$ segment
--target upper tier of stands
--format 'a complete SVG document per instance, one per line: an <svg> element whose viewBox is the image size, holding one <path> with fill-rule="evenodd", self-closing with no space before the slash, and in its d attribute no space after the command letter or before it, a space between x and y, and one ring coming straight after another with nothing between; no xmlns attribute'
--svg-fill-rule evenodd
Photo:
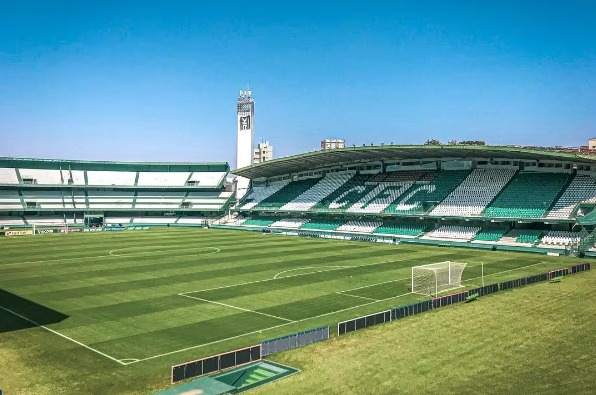
<svg viewBox="0 0 596 395"><path fill-rule="evenodd" d="M514 178L502 191L484 212L483 215L487 217L509 217L540 218L546 213L567 183L570 177L570 174L556 173L546 173L520 172Z"/></svg>
<svg viewBox="0 0 596 395"><path fill-rule="evenodd" d="M444 200L468 175L470 171L442 171L437 176L430 184L415 185L409 190L405 192L402 196L387 207L385 213L407 214L418 213L423 213L428 210L430 206L438 204Z"/></svg>
<svg viewBox="0 0 596 395"><path fill-rule="evenodd" d="M261 185L253 186L249 193L243 201L241 208L244 209L249 209L254 207L262 201L278 191L284 187L289 183L289 179L284 181L273 182L267 185Z"/></svg>
<svg viewBox="0 0 596 395"><path fill-rule="evenodd" d="M565 219L571 217L577 204L583 202L592 203L596 203L596 179L590 176L582 175L576 175L571 182L565 191L551 209L546 217L556 219Z"/></svg>
<svg viewBox="0 0 596 395"><path fill-rule="evenodd" d="M479 215L509 181L515 173L515 170L503 169L475 169L437 206L430 213L430 215L445 216L466 216Z"/></svg>
<svg viewBox="0 0 596 395"><path fill-rule="evenodd" d="M287 180L253 187L240 206L241 211L254 209L286 212L290 211L333 212L350 214L415 215L500 218L537 218L570 219L579 203L596 203L596 179L590 176L565 173L518 171L508 168L491 169L479 168L474 170L410 171L395 171L373 175L348 173L330 173L322 178L310 178L291 182Z"/></svg>
<svg viewBox="0 0 596 395"><path fill-rule="evenodd" d="M255 207L258 208L279 209L289 202L305 192L318 182L319 182L320 178L310 178L289 183L260 201Z"/></svg>
<svg viewBox="0 0 596 395"><path fill-rule="evenodd" d="M330 174L323 178L318 182L292 200L282 206L280 210L297 211L305 211L310 209L323 199L348 181L352 176L348 174Z"/></svg>

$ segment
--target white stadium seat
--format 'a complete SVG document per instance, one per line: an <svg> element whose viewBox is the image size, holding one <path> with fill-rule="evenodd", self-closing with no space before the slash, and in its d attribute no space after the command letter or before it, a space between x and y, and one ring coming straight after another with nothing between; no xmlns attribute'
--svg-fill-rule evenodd
<svg viewBox="0 0 596 395"><path fill-rule="evenodd" d="M459 241L464 240L468 241L472 239L479 232L481 228L479 227L450 226L449 226L441 226L435 229L423 236L423 238L429 238L450 239Z"/></svg>
<svg viewBox="0 0 596 395"><path fill-rule="evenodd" d="M456 188L438 205L430 212L430 215L437 216L463 216L480 215L486 207L496 196L515 174L515 170L505 169L474 169L460 185Z"/></svg>

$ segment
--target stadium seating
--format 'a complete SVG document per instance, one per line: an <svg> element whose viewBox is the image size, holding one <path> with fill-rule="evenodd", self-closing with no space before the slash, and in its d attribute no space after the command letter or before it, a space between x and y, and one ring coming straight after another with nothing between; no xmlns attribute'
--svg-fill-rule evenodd
<svg viewBox="0 0 596 395"><path fill-rule="evenodd" d="M309 222L304 224L301 229L319 230L326 231L331 231L335 230L346 222L345 220L337 220L335 219L331 220L315 219L311 219Z"/></svg>
<svg viewBox="0 0 596 395"><path fill-rule="evenodd" d="M495 242L501 239L502 236L508 232L508 228L502 228L496 227L492 228L488 226L487 228L483 228L475 235L474 240L477 241L486 241Z"/></svg>
<svg viewBox="0 0 596 395"><path fill-rule="evenodd" d="M64 202L63 195L61 191L49 190L38 190L34 190L22 191L23 200L27 206L35 205L33 206L44 209L59 209L64 208Z"/></svg>
<svg viewBox="0 0 596 395"><path fill-rule="evenodd" d="M145 216L141 217L137 217L133 218L132 223L133 224L172 224L176 222L177 218L177 217L173 216L169 217L163 216Z"/></svg>
<svg viewBox="0 0 596 395"><path fill-rule="evenodd" d="M413 182L406 182L402 183L392 182L388 183L382 182L372 189L358 201L346 210L347 212L360 213L379 213L386 209L387 207L413 185Z"/></svg>
<svg viewBox="0 0 596 395"><path fill-rule="evenodd" d="M546 218L553 219L565 219L570 218L578 203L585 202L596 203L596 179L592 177L583 175L576 175L565 191L557 201L547 215Z"/></svg>
<svg viewBox="0 0 596 395"><path fill-rule="evenodd" d="M23 218L19 217L0 217L0 226L9 226L7 227L14 226L24 226L25 224Z"/></svg>
<svg viewBox="0 0 596 395"><path fill-rule="evenodd" d="M425 231L426 227L425 225L413 222L401 222L385 221L382 225L375 229L374 234L392 235L408 237L417 237Z"/></svg>
<svg viewBox="0 0 596 395"><path fill-rule="evenodd" d="M515 241L518 243L526 243L533 244L537 242L542 236L544 232L540 230L533 230L525 229L523 230L516 230L515 233L516 237Z"/></svg>
<svg viewBox="0 0 596 395"><path fill-rule="evenodd" d="M275 228L288 228L297 229L304 225L308 220L309 219L287 218L283 218L271 224L270 227Z"/></svg>
<svg viewBox="0 0 596 395"><path fill-rule="evenodd" d="M509 181L515 173L515 170L503 169L475 169L445 199L430 212L430 215L443 216L466 216L479 215Z"/></svg>
<svg viewBox="0 0 596 395"><path fill-rule="evenodd" d="M382 221L363 221L357 220L355 221L349 221L341 225L336 229L337 231L346 232L371 233L377 228L382 225Z"/></svg>
<svg viewBox="0 0 596 395"><path fill-rule="evenodd" d="M273 194L277 192L288 184L290 180L288 180L273 182L267 185L261 185L253 186L242 203L240 207L242 209L250 209L254 207L262 201Z"/></svg>
<svg viewBox="0 0 596 395"><path fill-rule="evenodd" d="M265 217L252 217L254 218L249 218L241 224L244 226L264 227L268 227L269 226L278 220L277 218Z"/></svg>
<svg viewBox="0 0 596 395"><path fill-rule="evenodd" d="M549 245L566 246L572 244L579 243L581 239L578 233L574 232L566 231L549 231L546 235L541 238L541 244Z"/></svg>
<svg viewBox="0 0 596 395"><path fill-rule="evenodd" d="M449 226L441 226L424 235L424 238L439 238L443 239L464 240L470 240L480 231L480 227Z"/></svg>
<svg viewBox="0 0 596 395"><path fill-rule="evenodd" d="M51 226L55 225L57 226L61 226L66 224L65 217L61 216L25 216L25 221L30 225L42 226L40 225Z"/></svg>
<svg viewBox="0 0 596 395"><path fill-rule="evenodd" d="M542 173L522 172L517 174L509 184L484 211L483 215L487 217L512 217L539 218L543 216L557 197L569 179L569 174L555 173Z"/></svg>
<svg viewBox="0 0 596 395"><path fill-rule="evenodd" d="M427 211L429 205L435 205L439 203L461 183L469 173L469 171L455 170L457 171L441 171L438 175L430 184L417 184L404 193L404 195L389 205L384 211L385 213L396 214L409 214Z"/></svg>
<svg viewBox="0 0 596 395"><path fill-rule="evenodd" d="M18 193L18 191L14 190L0 190L0 209L17 210L22 210L23 206L21 199Z"/></svg>
<svg viewBox="0 0 596 395"><path fill-rule="evenodd" d="M121 225L119 224L125 225L131 223L132 223L133 217L127 217L121 216L123 217L119 217L113 216L115 217L105 217L104 219L104 223L110 225Z"/></svg>
<svg viewBox="0 0 596 395"><path fill-rule="evenodd" d="M210 220L209 218L199 217L192 217L188 216L190 217L180 217L176 220L175 224L186 225L198 225L203 224L207 221L211 221Z"/></svg>
<svg viewBox="0 0 596 395"><path fill-rule="evenodd" d="M227 220L225 224L231 226L239 226L249 219L251 218L249 217L235 216L237 217L233 217Z"/></svg>
<svg viewBox="0 0 596 395"><path fill-rule="evenodd" d="M303 193L319 182L320 178L311 178L307 179L295 181L288 184L259 202L254 208L267 209L279 209L287 203Z"/></svg>
<svg viewBox="0 0 596 395"><path fill-rule="evenodd" d="M305 211L310 209L326 197L343 185L351 178L351 174L342 174L332 173L323 178L309 189L281 207L281 210L286 211Z"/></svg>
<svg viewBox="0 0 596 395"><path fill-rule="evenodd" d="M349 179L341 186L327 196L320 200L311 210L318 211L336 211L343 212L359 200L375 187L375 185L365 185L371 178L371 176L365 175L355 175Z"/></svg>
<svg viewBox="0 0 596 395"><path fill-rule="evenodd" d="M89 209L114 209L112 208L121 209L131 209L133 206L134 192L128 191L89 191L87 199ZM69 200L65 198L65 202Z"/></svg>
<svg viewBox="0 0 596 395"><path fill-rule="evenodd" d="M233 192L220 191L210 192L188 192L187 196L183 198L183 203L188 203L193 209L212 210L221 210L230 200L232 198Z"/></svg>

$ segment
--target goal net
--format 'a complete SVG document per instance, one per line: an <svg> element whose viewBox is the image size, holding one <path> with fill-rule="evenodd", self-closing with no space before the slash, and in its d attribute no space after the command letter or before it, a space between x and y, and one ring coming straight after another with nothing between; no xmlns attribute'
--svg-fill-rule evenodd
<svg viewBox="0 0 596 395"><path fill-rule="evenodd" d="M442 262L412 267L412 293L428 295L436 295L444 291L461 287L461 280L463 272L467 264L458 262L446 261Z"/></svg>

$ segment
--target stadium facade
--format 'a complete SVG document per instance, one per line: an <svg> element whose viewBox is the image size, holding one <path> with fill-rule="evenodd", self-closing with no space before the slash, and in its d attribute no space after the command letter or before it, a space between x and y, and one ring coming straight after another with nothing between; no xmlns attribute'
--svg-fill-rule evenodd
<svg viewBox="0 0 596 395"><path fill-rule="evenodd" d="M206 226L211 225L304 236L352 239L391 243L421 243L577 255L596 255L594 226L596 222L596 156L539 149L480 146L369 146L317 151L268 161L234 170L236 176L247 181L246 185L225 182L230 170L228 163L139 163L0 158L0 227L28 227L39 225L99 226L108 224L129 225ZM235 197L243 187L248 191L239 202Z"/></svg>
<svg viewBox="0 0 596 395"><path fill-rule="evenodd" d="M0 227L29 227L35 225L101 226L105 224L204 225L222 217L234 199L231 185L226 185L226 178L230 170L228 163L175 163L111 162L9 158L0 158Z"/></svg>
<svg viewBox="0 0 596 395"><path fill-rule="evenodd" d="M596 156L537 149L481 146L369 146L313 152L279 159L238 169L233 173L252 179L252 190L236 207L238 215L228 223L238 228L323 237L350 237L382 242L411 242L471 246L479 248L510 249L580 255L594 252L593 226L596 222Z"/></svg>

